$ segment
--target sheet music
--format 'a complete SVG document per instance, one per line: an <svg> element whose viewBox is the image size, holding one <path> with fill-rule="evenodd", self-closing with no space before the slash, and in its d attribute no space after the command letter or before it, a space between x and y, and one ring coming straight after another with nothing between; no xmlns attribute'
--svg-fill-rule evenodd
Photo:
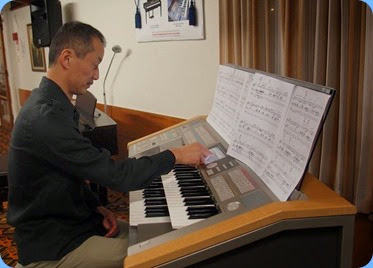
<svg viewBox="0 0 373 268"><path fill-rule="evenodd" d="M235 129L232 141L227 153L232 156L240 160L246 164L258 175L262 173L268 164L278 141L283 124L288 105L293 91L294 85L265 75L256 73L251 81L248 81L244 88L247 90L247 95L241 108Z"/></svg>
<svg viewBox="0 0 373 268"><path fill-rule="evenodd" d="M244 83L253 74L228 66L220 65L219 67L218 78L213 105L212 109L207 118L207 122L217 131L228 144L231 142L233 134L232 134L237 111L240 103Z"/></svg>
<svg viewBox="0 0 373 268"><path fill-rule="evenodd" d="M298 183L305 170L312 147L313 142L330 96L317 91L312 90L297 86L294 91L285 120L284 128L281 133L281 137L276 147L274 156L260 177L278 198L282 201L286 201Z"/></svg>
<svg viewBox="0 0 373 268"><path fill-rule="evenodd" d="M227 154L243 162L253 170L280 200L286 201L299 182L304 173L319 126L329 101L330 95L312 89L301 87L267 75L258 73L252 73L227 66L220 66L213 107L207 119L208 123L229 143Z"/></svg>

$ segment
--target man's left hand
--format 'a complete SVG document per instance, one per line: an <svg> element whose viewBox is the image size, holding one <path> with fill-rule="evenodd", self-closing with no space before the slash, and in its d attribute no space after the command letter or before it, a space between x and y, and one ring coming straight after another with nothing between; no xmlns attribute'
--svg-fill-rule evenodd
<svg viewBox="0 0 373 268"><path fill-rule="evenodd" d="M103 223L104 228L108 231L105 236L106 237L112 237L116 235L118 233L119 229L118 223L115 214L111 211L102 206L98 206L100 207L97 207L97 211L104 216Z"/></svg>

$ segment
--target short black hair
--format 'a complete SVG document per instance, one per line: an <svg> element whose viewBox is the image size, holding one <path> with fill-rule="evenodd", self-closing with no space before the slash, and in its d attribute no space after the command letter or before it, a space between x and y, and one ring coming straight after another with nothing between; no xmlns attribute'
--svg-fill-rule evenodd
<svg viewBox="0 0 373 268"><path fill-rule="evenodd" d="M79 58L83 58L90 52L94 50L92 42L94 38L98 38L102 43L105 47L106 43L105 38L101 32L95 28L90 25L77 21L73 21L64 24L58 31L52 40L50 47L49 54L49 66L53 66L56 62L58 57L63 50L69 48L74 50L76 54Z"/></svg>

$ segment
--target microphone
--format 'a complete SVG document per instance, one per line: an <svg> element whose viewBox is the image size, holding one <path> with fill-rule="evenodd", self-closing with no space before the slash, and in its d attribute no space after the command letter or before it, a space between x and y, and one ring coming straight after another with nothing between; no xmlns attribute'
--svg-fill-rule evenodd
<svg viewBox="0 0 373 268"><path fill-rule="evenodd" d="M112 51L116 53L121 53L122 52L122 48L118 45L114 45L112 48Z"/></svg>
<svg viewBox="0 0 373 268"><path fill-rule="evenodd" d="M112 48L112 50L114 53L112 57L107 71L104 80L103 85L103 89L104 107L104 113L107 114L107 110L106 95L105 85L108 74L112 64L114 58L117 53L121 53L122 52L122 48L118 45L114 45Z"/></svg>

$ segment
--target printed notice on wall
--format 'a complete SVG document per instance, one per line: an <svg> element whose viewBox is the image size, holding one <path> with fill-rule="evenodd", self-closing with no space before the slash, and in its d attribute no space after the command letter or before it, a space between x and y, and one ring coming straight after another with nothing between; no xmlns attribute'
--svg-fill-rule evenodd
<svg viewBox="0 0 373 268"><path fill-rule="evenodd" d="M181 40L204 39L203 0L134 0L136 5L134 10L138 9L141 19L141 28L136 28L137 41L140 42Z"/></svg>

